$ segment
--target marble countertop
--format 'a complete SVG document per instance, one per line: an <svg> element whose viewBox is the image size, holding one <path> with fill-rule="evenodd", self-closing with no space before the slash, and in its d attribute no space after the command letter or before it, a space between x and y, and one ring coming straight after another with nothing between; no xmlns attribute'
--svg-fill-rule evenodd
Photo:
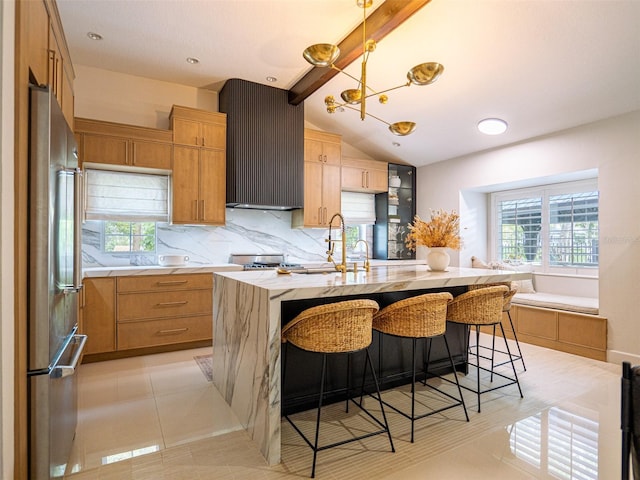
<svg viewBox="0 0 640 480"><path fill-rule="evenodd" d="M125 276L146 275L173 274L206 273L210 273L224 271L241 271L243 266L232 264L204 265L187 265L183 266L157 266L153 265L145 266L123 266L95 267L82 269L84 278L93 277Z"/></svg>
<svg viewBox="0 0 640 480"><path fill-rule="evenodd" d="M216 277L223 277L255 287L267 290L271 299L276 297L280 300L311 298L322 296L340 296L393 291L415 290L527 279L531 278L531 273L501 270L450 267L444 272L431 272L423 262L419 264L396 266L380 266L373 268L368 272L363 271L342 273L337 272L305 274L301 273L280 274L273 270L263 271L215 272Z"/></svg>
<svg viewBox="0 0 640 480"><path fill-rule="evenodd" d="M196 264L187 264L183 266L165 266L153 265L135 266L136 265L116 266L92 267L83 269L83 277L94 277L126 276L143 275L174 274L205 273L210 273L224 271L242 271L243 267L237 264L225 263L227 264L198 265ZM374 259L370 261L372 267L395 265L412 265L419 264L424 265L424 260L378 260ZM328 263L300 263L305 267L320 267L332 265ZM362 268L363 261L358 262L358 268ZM353 261L347 262L351 266Z"/></svg>

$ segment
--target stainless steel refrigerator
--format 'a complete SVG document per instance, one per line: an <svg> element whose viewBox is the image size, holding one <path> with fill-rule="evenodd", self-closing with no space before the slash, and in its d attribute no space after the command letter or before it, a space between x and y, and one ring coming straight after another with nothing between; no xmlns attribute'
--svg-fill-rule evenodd
<svg viewBox="0 0 640 480"><path fill-rule="evenodd" d="M80 216L81 172L78 167L76 142L56 100L48 88L30 87L29 209L28 362L29 414L29 478L38 480L62 477L69 457L77 423L77 378L75 374L87 336L77 335L77 322L78 294L81 288L81 233Z"/></svg>

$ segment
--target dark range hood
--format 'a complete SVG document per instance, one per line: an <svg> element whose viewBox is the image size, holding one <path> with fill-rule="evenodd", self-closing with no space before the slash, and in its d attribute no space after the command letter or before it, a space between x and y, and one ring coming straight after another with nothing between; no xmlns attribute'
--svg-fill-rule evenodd
<svg viewBox="0 0 640 480"><path fill-rule="evenodd" d="M288 103L288 91L239 79L229 79L219 93L219 111L227 114L227 164L226 205L230 207L243 208L289 210L303 208L304 130L304 105L293 106Z"/></svg>

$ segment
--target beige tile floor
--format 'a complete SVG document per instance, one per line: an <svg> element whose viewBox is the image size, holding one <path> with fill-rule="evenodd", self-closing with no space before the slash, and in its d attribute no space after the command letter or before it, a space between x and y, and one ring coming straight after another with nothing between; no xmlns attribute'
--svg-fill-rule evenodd
<svg viewBox="0 0 640 480"><path fill-rule="evenodd" d="M482 413L476 413L475 395L464 392L471 422L466 423L459 407L417 422L415 443L409 443L409 422L398 414L387 411L396 450L391 454L387 437L379 436L319 453L316 478L337 480L356 479L410 480L427 479L620 479L620 366L522 344L528 371L518 370L525 398L521 400L514 385L482 396ZM67 476L68 480L101 479L291 479L309 477L312 453L286 421L282 423L282 464L269 467L215 389L205 378L192 357L209 353L209 348L82 365L79 374L79 424ZM330 436L342 434L344 426L354 429L366 425L353 409L347 416L336 406L331 406L325 417L331 424L325 430ZM395 403L404 401L404 391L399 389L385 394L386 399ZM313 423L313 416L305 412L295 416L305 429ZM427 404L434 405L438 399L428 393ZM474 382L474 375L469 375L463 382Z"/></svg>

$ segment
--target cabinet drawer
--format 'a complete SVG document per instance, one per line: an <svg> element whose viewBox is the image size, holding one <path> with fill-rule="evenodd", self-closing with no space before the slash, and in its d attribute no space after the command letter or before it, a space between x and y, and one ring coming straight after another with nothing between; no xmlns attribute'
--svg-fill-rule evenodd
<svg viewBox="0 0 640 480"><path fill-rule="evenodd" d="M171 275L160 275L121 277L117 278L117 288L119 293L126 292L161 291L197 289L213 289L213 274L173 274Z"/></svg>
<svg viewBox="0 0 640 480"><path fill-rule="evenodd" d="M118 324L117 333L118 338L117 342L119 350L165 345L202 340L212 339L212 315L195 317L166 319L125 323Z"/></svg>
<svg viewBox="0 0 640 480"><path fill-rule="evenodd" d="M140 294L132 293L118 294L117 305L117 314L118 322L149 318L159 318L189 315L212 314L212 290L194 290L192 291L177 291L155 292Z"/></svg>

